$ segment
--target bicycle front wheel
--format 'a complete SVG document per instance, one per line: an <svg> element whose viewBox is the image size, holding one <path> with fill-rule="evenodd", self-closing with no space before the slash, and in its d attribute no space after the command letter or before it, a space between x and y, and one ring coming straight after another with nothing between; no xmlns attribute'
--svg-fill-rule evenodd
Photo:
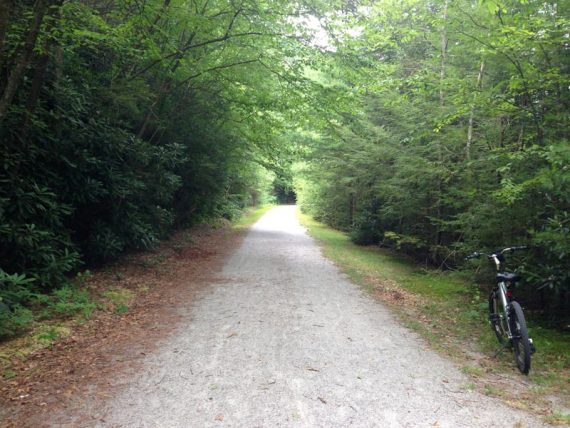
<svg viewBox="0 0 570 428"><path fill-rule="evenodd" d="M510 305L509 317L511 329L512 337L513 351L518 369L524 374L529 374L531 363L531 349L527 326L522 309L519 303L513 300Z"/></svg>
<svg viewBox="0 0 570 428"><path fill-rule="evenodd" d="M506 318L506 312L504 307L496 291L492 291L489 297L489 319L492 328L499 342L504 346L508 341L508 330Z"/></svg>

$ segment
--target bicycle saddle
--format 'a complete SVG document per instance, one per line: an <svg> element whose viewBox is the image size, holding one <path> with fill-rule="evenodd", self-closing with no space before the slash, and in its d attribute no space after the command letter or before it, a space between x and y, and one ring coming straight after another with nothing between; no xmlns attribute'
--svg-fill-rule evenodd
<svg viewBox="0 0 570 428"><path fill-rule="evenodd" d="M500 281L511 282L515 282L519 280L520 276L514 273L507 272L503 272L501 273L497 273L496 278Z"/></svg>

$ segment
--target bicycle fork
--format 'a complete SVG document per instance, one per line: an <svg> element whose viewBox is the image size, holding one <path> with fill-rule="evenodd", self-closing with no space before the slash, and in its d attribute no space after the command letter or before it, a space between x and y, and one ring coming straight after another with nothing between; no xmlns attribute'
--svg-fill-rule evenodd
<svg viewBox="0 0 570 428"><path fill-rule="evenodd" d="M499 282L496 287L494 291L497 300L499 300L502 307L502 311L498 310L500 308L496 308L497 312L490 317L490 321L494 323L499 328L506 334L508 341L504 344L507 346L511 343L514 336L512 332L511 324L510 319L510 304L508 296L508 288L504 282Z"/></svg>
<svg viewBox="0 0 570 428"><path fill-rule="evenodd" d="M507 287L505 282L500 282L498 285L499 294L503 307L505 319L505 322L507 326L507 331L506 331L509 341L512 341L513 335L511 330L510 313L510 307L509 302L507 296Z"/></svg>

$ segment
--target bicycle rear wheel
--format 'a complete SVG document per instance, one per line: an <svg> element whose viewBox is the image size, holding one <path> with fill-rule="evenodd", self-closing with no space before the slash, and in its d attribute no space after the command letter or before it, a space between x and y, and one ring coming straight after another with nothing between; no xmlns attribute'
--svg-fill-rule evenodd
<svg viewBox="0 0 570 428"><path fill-rule="evenodd" d="M524 374L529 374L531 363L531 347L526 323L522 309L519 303L513 300L510 305L510 309L509 314L512 337L513 351L518 369Z"/></svg>
<svg viewBox="0 0 570 428"><path fill-rule="evenodd" d="M489 297L489 318L491 325L491 327L495 334L498 340L502 345L506 345L508 342L508 330L506 318L505 313L505 309L496 291L492 291Z"/></svg>

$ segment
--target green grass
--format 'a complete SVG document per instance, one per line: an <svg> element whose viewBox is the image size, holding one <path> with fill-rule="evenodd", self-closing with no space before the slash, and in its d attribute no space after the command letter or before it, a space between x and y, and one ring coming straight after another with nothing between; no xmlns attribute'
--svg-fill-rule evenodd
<svg viewBox="0 0 570 428"><path fill-rule="evenodd" d="M467 366L462 367L461 371L464 373L473 377L478 377L483 376L484 372L482 368L480 367L469 365L465 365Z"/></svg>
<svg viewBox="0 0 570 428"><path fill-rule="evenodd" d="M102 292L102 296L116 304L125 304L131 301L135 296L133 291L124 288L116 287L112 287Z"/></svg>
<svg viewBox="0 0 570 428"><path fill-rule="evenodd" d="M69 284L57 289L53 290L51 294L39 295L36 298L36 304L44 306L37 319L49 319L61 317L61 318L72 317L76 315L89 318L97 306L90 296L87 290L81 288L81 284Z"/></svg>
<svg viewBox="0 0 570 428"><path fill-rule="evenodd" d="M400 318L406 326L422 335L437 350L454 358L475 381L480 384L480 392L496 395L491 383L485 383L483 374L510 373L516 380L519 375L514 366L512 353L506 350L494 359L498 344L487 322L487 296L473 281L469 281L469 273L447 273L423 268L404 257L376 247L364 247L353 244L346 234L328 227L299 212L301 222L320 245L325 256L333 261L356 283L386 302ZM533 356L531 373L528 378L530 393L537 396L530 398L540 404L547 395L559 395L570 406L570 334L540 327L528 319L531 336L537 348L537 353ZM385 289L398 290L406 297L401 299L392 299L378 291ZM474 353L483 357L479 361L473 357ZM556 420L564 420L558 412Z"/></svg>
<svg viewBox="0 0 570 428"><path fill-rule="evenodd" d="M233 227L239 230L248 228L256 222L266 213L275 206L269 204L258 207L253 207L245 210L241 217L233 223Z"/></svg>
<svg viewBox="0 0 570 428"><path fill-rule="evenodd" d="M311 235L324 245L325 254L340 264L353 269L357 276L373 272L383 279L397 281L412 291L428 296L440 297L446 297L450 294L458 294L465 293L456 280L452 280L442 275L412 267L411 263L405 259L375 247L365 246L358 246L352 243L345 233L329 228L306 215L300 214L302 224L308 228Z"/></svg>
<svg viewBox="0 0 570 428"><path fill-rule="evenodd" d="M102 293L102 297L103 297L109 302L108 309L119 315L126 313L129 309L129 306L128 306L135 297L135 293L133 291L123 288L117 287L113 287L106 290Z"/></svg>
<svg viewBox="0 0 570 428"><path fill-rule="evenodd" d="M546 419L547 422L554 425L570 425L570 413L556 412L551 415L549 415Z"/></svg>

